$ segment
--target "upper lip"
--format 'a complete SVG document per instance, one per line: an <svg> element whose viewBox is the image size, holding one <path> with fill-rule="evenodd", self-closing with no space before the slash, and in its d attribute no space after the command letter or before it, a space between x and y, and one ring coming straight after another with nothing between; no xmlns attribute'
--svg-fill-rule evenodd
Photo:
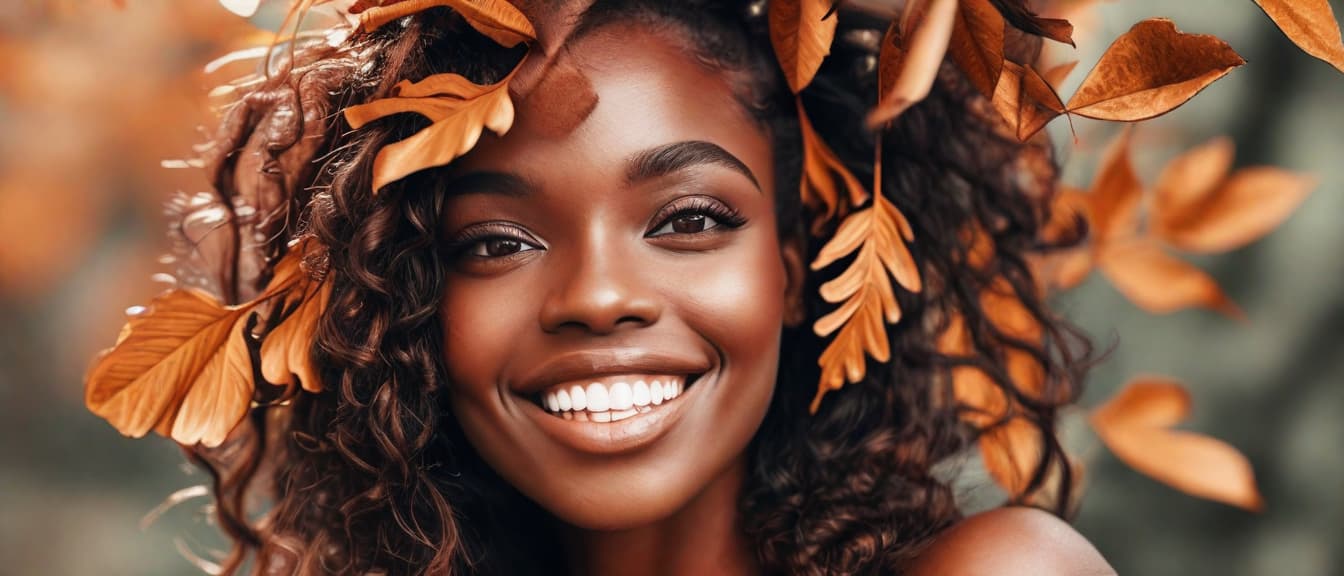
<svg viewBox="0 0 1344 576"><path fill-rule="evenodd" d="M538 392L554 385L566 382L619 374L655 374L688 375L705 373L712 367L707 359L637 348L620 348L581 351L563 354L550 358L528 372L512 386L513 392L525 395Z"/></svg>

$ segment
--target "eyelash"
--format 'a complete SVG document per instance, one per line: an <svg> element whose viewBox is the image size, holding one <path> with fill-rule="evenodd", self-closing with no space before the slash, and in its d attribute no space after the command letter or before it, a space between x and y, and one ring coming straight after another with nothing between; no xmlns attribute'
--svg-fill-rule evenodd
<svg viewBox="0 0 1344 576"><path fill-rule="evenodd" d="M645 237L676 236L691 236L721 231L720 228L735 229L745 224L746 220L739 211L712 198L701 196L684 197L666 206L652 221L657 223ZM540 243L523 233L515 226L502 223L486 223L463 231L455 238L447 243L448 255L455 260L469 257L481 260L500 260L513 257L531 250L523 250L500 256L493 256L476 254L476 248L491 240L511 241L536 248ZM699 232L683 233L673 232L654 236L653 233L679 218L703 214L713 219L717 225Z"/></svg>

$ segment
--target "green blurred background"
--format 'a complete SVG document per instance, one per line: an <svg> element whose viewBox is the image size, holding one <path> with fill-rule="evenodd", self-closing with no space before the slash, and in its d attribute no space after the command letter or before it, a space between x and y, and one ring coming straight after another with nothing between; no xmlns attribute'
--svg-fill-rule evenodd
<svg viewBox="0 0 1344 576"><path fill-rule="evenodd" d="M175 550L183 546L204 555L223 543L208 524L203 499L190 500L143 529L139 521L171 493L202 482L173 444L159 437L128 441L82 408L82 375L93 352L112 343L128 306L145 303L157 290L155 257L167 250L161 207L172 191L205 189L198 171L163 169L160 160L189 157L200 136L192 127L212 121L206 91L229 77L202 73L202 64L241 45L253 29L211 0L127 0L127 9L115 10L112 0L2 0L0 12L0 360L0 574L192 574L196 569ZM1090 381L1084 404L1097 405L1135 375L1156 373L1180 378L1195 395L1196 408L1186 428L1219 437L1241 449L1254 465L1268 507L1259 515L1183 495L1119 464L1073 416L1068 441L1089 465L1078 526L1123 574L1313 575L1344 574L1344 236L1344 75L1293 46L1250 0L1129 0L1101 4L1077 19L1080 66L1060 92L1069 94L1108 43L1144 16L1169 16L1185 31L1217 34L1250 62L1169 115L1143 125L1135 134L1135 160L1147 183L1173 155L1220 134L1235 138L1238 166L1270 164L1315 175L1320 186L1282 227L1258 243L1225 255L1190 258L1214 276L1248 315L1244 323L1200 310L1155 317L1140 311L1097 275L1057 302L1104 344L1117 348ZM1076 144L1065 119L1050 126L1066 164L1066 182L1084 187L1114 126L1076 118ZM1344 1L1331 0L1336 13L1344 13Z"/></svg>

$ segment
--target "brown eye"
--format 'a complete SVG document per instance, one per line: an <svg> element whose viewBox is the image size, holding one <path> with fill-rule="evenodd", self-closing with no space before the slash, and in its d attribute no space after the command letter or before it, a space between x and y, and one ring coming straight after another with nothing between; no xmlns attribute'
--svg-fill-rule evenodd
<svg viewBox="0 0 1344 576"><path fill-rule="evenodd" d="M500 237L482 239L475 243L470 253L473 257L486 258L496 258L503 257L526 251L536 249L532 245L515 238Z"/></svg>
<svg viewBox="0 0 1344 576"><path fill-rule="evenodd" d="M671 221L672 231L675 233L693 233L700 232L706 229L706 216L702 214L691 214L675 218Z"/></svg>

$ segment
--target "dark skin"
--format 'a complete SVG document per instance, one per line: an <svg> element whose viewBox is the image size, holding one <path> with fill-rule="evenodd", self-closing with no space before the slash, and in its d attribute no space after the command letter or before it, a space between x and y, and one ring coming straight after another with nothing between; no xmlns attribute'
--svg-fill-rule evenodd
<svg viewBox="0 0 1344 576"><path fill-rule="evenodd" d="M725 77L696 62L670 34L623 26L609 26L570 43L556 58L588 80L597 103L574 101L588 108L570 130L555 130L555 103L526 98L519 102L515 124L504 137L485 136L473 152L456 163L444 231L454 262L441 305L453 412L475 449L506 480L557 518L573 574L754 574L760 572L736 513L746 465L744 451L766 413L776 380L784 318L798 317L804 268L798 246L780 239L775 222L773 167L769 134L739 106ZM616 422L566 420L544 409L546 392L575 382L647 379L685 379L684 393L651 411Z"/></svg>

